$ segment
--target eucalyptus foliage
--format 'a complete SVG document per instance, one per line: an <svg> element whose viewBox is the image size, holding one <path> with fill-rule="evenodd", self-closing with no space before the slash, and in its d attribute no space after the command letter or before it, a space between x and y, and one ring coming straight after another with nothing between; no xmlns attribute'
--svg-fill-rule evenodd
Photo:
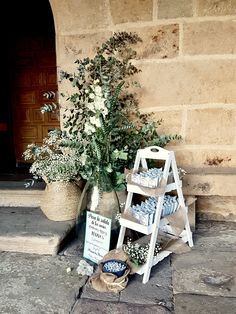
<svg viewBox="0 0 236 314"><path fill-rule="evenodd" d="M82 177L98 187L101 191L121 190L125 189L124 168L132 168L137 149L151 145L164 146L172 140L181 138L177 135L159 135L157 129L162 121L157 121L152 118L152 114L144 114L140 112L136 96L133 90L139 85L134 78L140 70L131 63L137 54L133 48L141 39L134 33L120 32L115 34L98 48L94 57L75 60L76 72L72 73L61 71L60 81L66 80L70 82L74 92L64 96L70 105L63 118L65 130L69 133L70 139L65 139L61 145L76 149L80 156L79 172Z"/></svg>

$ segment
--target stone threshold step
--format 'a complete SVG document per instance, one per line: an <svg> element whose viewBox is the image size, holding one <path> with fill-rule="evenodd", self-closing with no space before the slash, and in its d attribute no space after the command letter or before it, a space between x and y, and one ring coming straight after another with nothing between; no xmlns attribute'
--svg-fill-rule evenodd
<svg viewBox="0 0 236 314"><path fill-rule="evenodd" d="M0 251L18 252L25 253L30 253L48 255L56 255L69 238L74 234L75 221L56 222L48 219L46 217L43 213L40 208L22 207L0 207Z"/></svg>
<svg viewBox="0 0 236 314"><path fill-rule="evenodd" d="M0 189L0 206L7 207L13 206L14 207L39 207L41 203L44 192L44 190L30 189Z"/></svg>

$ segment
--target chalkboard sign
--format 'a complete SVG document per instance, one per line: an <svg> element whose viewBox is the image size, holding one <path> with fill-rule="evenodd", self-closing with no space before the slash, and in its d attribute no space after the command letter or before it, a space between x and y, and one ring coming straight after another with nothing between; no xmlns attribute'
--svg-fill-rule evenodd
<svg viewBox="0 0 236 314"><path fill-rule="evenodd" d="M85 233L84 254L84 258L89 259L89 260L98 264L105 254L109 252L110 245L111 229L111 219L87 210L86 219L86 229Z"/></svg>

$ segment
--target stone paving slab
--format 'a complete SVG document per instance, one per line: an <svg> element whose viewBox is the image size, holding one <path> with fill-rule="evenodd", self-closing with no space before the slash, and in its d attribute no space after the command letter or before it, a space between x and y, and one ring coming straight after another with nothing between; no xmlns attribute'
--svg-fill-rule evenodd
<svg viewBox="0 0 236 314"><path fill-rule="evenodd" d="M67 235L73 230L75 223L74 221L57 222L47 219L40 208L22 207L0 207L0 251L5 251L29 253L44 254L51 254L49 255L57 254L60 247Z"/></svg>
<svg viewBox="0 0 236 314"><path fill-rule="evenodd" d="M156 265L152 269L149 281L145 284L142 283L143 276L136 274L131 276L127 286L120 294L120 301L129 303L151 305L156 304L160 304L170 309L174 308L173 307L173 303L172 284L171 273L170 258L168 257L161 262Z"/></svg>
<svg viewBox="0 0 236 314"><path fill-rule="evenodd" d="M119 300L119 292L118 294L114 293L101 292L97 291L91 287L91 286L88 281L83 289L81 296L82 299L88 299L101 301L114 302L118 302Z"/></svg>
<svg viewBox="0 0 236 314"><path fill-rule="evenodd" d="M92 288L88 281L81 294L81 298L111 302L121 302L137 304L146 305L152 305L156 304L164 306L169 309L173 309L173 299L171 279L171 275L170 258L168 257L154 267L152 269L149 281L145 284L142 283L142 279L143 277L137 274L131 275L130 274L128 283L125 289L118 294L114 293L109 293L99 292Z"/></svg>
<svg viewBox="0 0 236 314"><path fill-rule="evenodd" d="M175 314L231 314L235 313L236 305L236 298L215 297L202 295L183 294L179 294L175 296Z"/></svg>
<svg viewBox="0 0 236 314"><path fill-rule="evenodd" d="M77 238L76 238L71 241L71 242L66 244L62 250L58 253L59 255L70 256L80 256L82 259L83 255L83 243Z"/></svg>
<svg viewBox="0 0 236 314"><path fill-rule="evenodd" d="M226 222L222 222L220 223L211 221L213 222L208 222L199 224L198 227L197 232L194 236L194 243L193 250L198 250L224 252L232 252L232 251L236 252L236 223Z"/></svg>
<svg viewBox="0 0 236 314"><path fill-rule="evenodd" d="M81 288L87 280L87 276L79 277L75 270L78 265L80 259L75 257L71 258L56 256L45 256L29 254L2 252L0 255L0 313L9 314L69 314L79 294ZM73 269L71 273L66 273L67 266Z"/></svg>
<svg viewBox="0 0 236 314"><path fill-rule="evenodd" d="M192 250L191 252L185 254L173 256L172 260L173 276L173 286L174 294L180 293L201 294L212 296L236 297L236 282L235 278L236 274L236 252L213 252Z"/></svg>
<svg viewBox="0 0 236 314"><path fill-rule="evenodd" d="M89 299L81 299L79 300L78 300L71 314L95 314L99 313L104 314L141 314L139 313L146 314L170 314L171 312L167 309L157 305L141 305L125 303L121 303L98 301L92 301Z"/></svg>

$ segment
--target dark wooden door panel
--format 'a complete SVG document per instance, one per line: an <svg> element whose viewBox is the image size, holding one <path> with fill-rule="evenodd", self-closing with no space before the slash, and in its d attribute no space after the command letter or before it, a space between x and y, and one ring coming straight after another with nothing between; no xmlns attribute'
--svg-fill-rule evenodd
<svg viewBox="0 0 236 314"><path fill-rule="evenodd" d="M46 43L51 39L48 37L39 37L37 38L28 38L27 42L25 38L19 43L17 43L18 50L15 56L15 63L16 65L14 77L13 115L13 128L15 147L16 162L24 162L22 155L28 144L35 143L40 144L45 136L47 136L49 130L59 126L59 120L57 115L47 113L43 114L40 112L40 108L45 101L43 94L50 90L57 91L57 85L55 52L51 48L51 43Z"/></svg>

